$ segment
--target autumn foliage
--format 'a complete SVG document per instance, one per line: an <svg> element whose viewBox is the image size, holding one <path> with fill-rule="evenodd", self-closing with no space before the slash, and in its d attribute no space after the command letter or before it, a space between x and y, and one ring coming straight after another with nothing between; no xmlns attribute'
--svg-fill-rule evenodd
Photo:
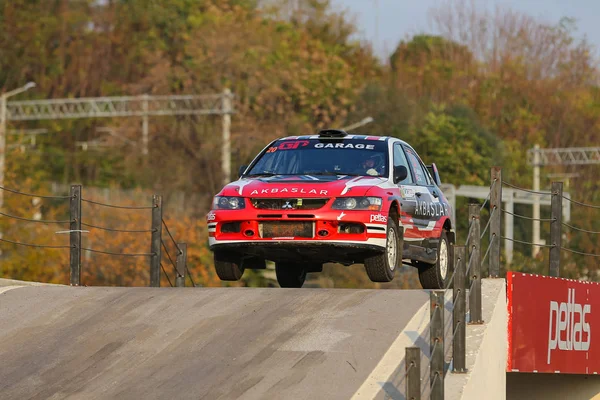
<svg viewBox="0 0 600 400"><path fill-rule="evenodd" d="M177 241L188 243L188 264L194 280L201 285L222 285L213 272L204 218L213 195L221 188L224 178L234 179L239 166L246 163L271 140L280 136L312 133L323 127L342 127L371 116L375 121L356 132L392 135L409 141L428 162L436 162L444 183L488 185L490 165L502 165L504 180L526 187L531 186L532 170L527 161L527 150L537 143L542 147L597 146L600 140L600 95L596 51L586 40L578 40L573 20L545 21L507 9L486 12L465 1L445 2L430 11L438 35L420 34L400 41L388 59L382 60L374 55L369 44L356 40L357 29L351 17L327 0L143 0L97 2L93 0L0 0L0 91L7 91L33 80L38 87L18 97L39 99L98 96L221 93L226 87L233 92L235 113L232 118L232 177L221 176L221 116L154 117L150 119L150 154L143 156L140 150L141 121L137 118L9 122L9 129L47 128L34 147L9 148L5 186L36 194L57 194L52 184L82 183L86 187L104 188L111 193L136 189L144 196L118 198L121 205L149 204L152 194L184 193L190 201L180 206L167 205L164 218ZM63 283L68 282L68 249L38 249L3 243L0 276ZM82 282L88 285L145 286L150 281L148 256L116 256L83 251ZM597 166L543 168L542 188L549 188L551 180L564 180L573 199L600 205ZM49 245L68 245L68 235L57 232L68 226L20 221L2 217L0 223L3 239ZM83 238L85 248L120 253L150 253L150 233L117 233L89 227ZM84 204L83 221L96 226L144 231L150 228L150 210L125 211ZM40 212L43 220L68 220L68 201L44 199L34 205L31 198L5 192L5 213L29 218ZM372 287L360 266L328 268L313 281L322 286ZM563 254L564 276L597 280L598 258ZM510 268L543 272L547 265L545 250L535 261L529 258L530 248L516 243L515 261ZM566 230L565 246L591 254L600 247L600 236ZM600 231L597 210L572 207L572 223L586 230ZM468 198L457 203L458 238L464 242ZM515 239L531 238L531 223L516 220ZM246 273L242 285L264 285L270 283L261 273ZM409 287L418 286L411 269L394 284ZM110 147L83 149L81 143L105 138ZM162 236L173 260L177 252L166 233ZM164 254L162 264L174 281L172 264ZM517 214L531 215L530 206L516 206ZM8 135L8 145L17 143L17 135ZM115 135L106 137L107 126ZM163 273L162 286L169 285Z"/></svg>

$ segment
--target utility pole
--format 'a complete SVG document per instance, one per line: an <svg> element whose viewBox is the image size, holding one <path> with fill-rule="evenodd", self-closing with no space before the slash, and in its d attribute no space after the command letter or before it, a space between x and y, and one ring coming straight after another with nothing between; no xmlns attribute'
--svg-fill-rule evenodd
<svg viewBox="0 0 600 400"><path fill-rule="evenodd" d="M227 87L224 91L222 99L223 103L222 108L223 112L222 135L222 171L224 184L228 184L230 180L231 172L231 136L230 132L231 124L231 109L232 111L231 92Z"/></svg>
<svg viewBox="0 0 600 400"><path fill-rule="evenodd" d="M5 165L6 141L7 103L7 99L12 96L22 93L37 85L33 82L29 82L25 85L12 91L0 95L0 186L4 187ZM3 208L4 191L0 190L0 209Z"/></svg>
<svg viewBox="0 0 600 400"><path fill-rule="evenodd" d="M142 153L145 157L148 153L149 133L149 123L148 118L149 120L148 109L148 101L149 97L146 93L141 97L143 98L142 107L143 112L142 131Z"/></svg>
<svg viewBox="0 0 600 400"><path fill-rule="evenodd" d="M533 212L533 235L532 242L535 244L540 244L540 199L538 195L534 195ZM535 144L533 152L533 191L539 192L540 188L540 146L537 144ZM540 247L533 245L532 248L532 255L535 259L540 250Z"/></svg>

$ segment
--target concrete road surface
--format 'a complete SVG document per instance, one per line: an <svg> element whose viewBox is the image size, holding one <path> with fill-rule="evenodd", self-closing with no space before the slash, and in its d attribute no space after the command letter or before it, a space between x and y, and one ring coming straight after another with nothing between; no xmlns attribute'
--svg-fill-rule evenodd
<svg viewBox="0 0 600 400"><path fill-rule="evenodd" d="M404 344L390 357L394 342L412 334L402 331L417 311L421 311L420 320L428 323L428 293L424 291L324 289L190 288L101 288L42 286L0 290L0 398L5 399L281 399L351 399L375 369L386 378L390 374L389 365L399 363L404 355ZM402 398L403 388L390 386L387 394L394 398ZM378 399L387 396L379 391Z"/></svg>

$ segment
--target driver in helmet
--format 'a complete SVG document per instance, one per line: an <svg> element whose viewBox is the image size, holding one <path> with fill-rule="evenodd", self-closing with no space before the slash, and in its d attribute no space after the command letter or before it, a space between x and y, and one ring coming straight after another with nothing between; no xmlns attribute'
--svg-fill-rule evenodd
<svg viewBox="0 0 600 400"><path fill-rule="evenodd" d="M381 155L370 155L365 159L364 159L360 165L360 173L365 173L371 176L379 176L382 165L381 160Z"/></svg>

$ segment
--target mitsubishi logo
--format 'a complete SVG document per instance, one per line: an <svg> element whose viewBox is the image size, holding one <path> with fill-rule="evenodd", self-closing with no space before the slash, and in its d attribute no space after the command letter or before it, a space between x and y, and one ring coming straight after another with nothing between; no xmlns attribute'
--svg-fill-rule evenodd
<svg viewBox="0 0 600 400"><path fill-rule="evenodd" d="M282 209L293 209L293 205L288 201L286 201L285 204L282 205Z"/></svg>

